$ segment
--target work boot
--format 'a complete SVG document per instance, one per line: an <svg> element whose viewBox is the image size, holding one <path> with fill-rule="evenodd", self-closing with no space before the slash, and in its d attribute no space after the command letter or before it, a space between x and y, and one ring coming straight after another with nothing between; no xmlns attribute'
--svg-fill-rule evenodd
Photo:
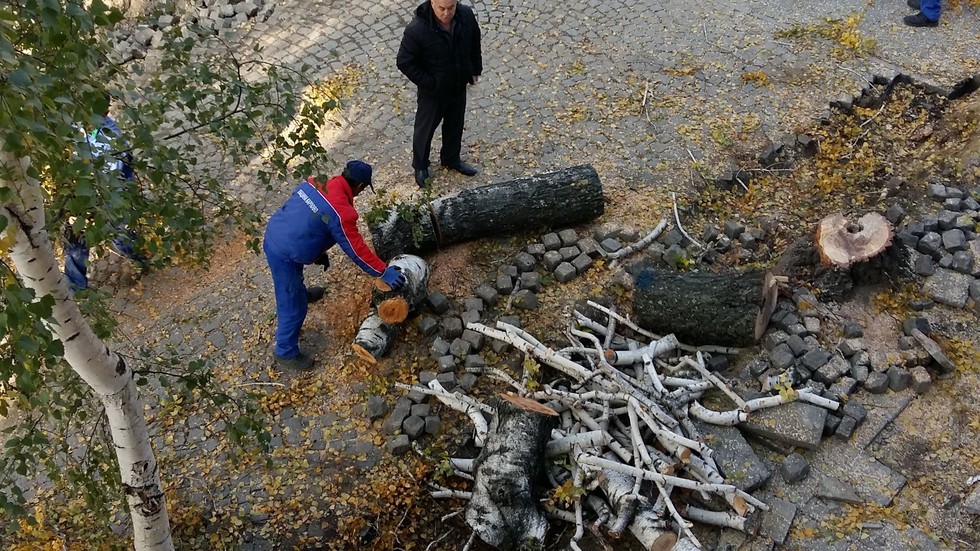
<svg viewBox="0 0 980 551"><path fill-rule="evenodd" d="M450 164L444 164L443 166L449 170L452 170L460 173L466 176L473 176L479 173L478 169L468 164L461 161Z"/></svg>
<svg viewBox="0 0 980 551"><path fill-rule="evenodd" d="M424 188L428 187L431 182L430 175L428 169L422 169L418 170L415 170L415 180L417 184L420 188Z"/></svg>
<svg viewBox="0 0 980 551"><path fill-rule="evenodd" d="M915 15L905 16L902 21L908 26L920 28L923 27L936 27L940 24L938 20L929 20L921 11Z"/></svg>
<svg viewBox="0 0 980 551"><path fill-rule="evenodd" d="M326 292L325 288L321 286L314 286L306 289L307 304L312 304L317 302L322 299Z"/></svg>
<svg viewBox="0 0 980 551"><path fill-rule="evenodd" d="M311 369L313 365L312 358L307 354L301 351L296 357L288 359L281 358L276 355L274 362L277 367L283 370L300 371L307 371Z"/></svg>

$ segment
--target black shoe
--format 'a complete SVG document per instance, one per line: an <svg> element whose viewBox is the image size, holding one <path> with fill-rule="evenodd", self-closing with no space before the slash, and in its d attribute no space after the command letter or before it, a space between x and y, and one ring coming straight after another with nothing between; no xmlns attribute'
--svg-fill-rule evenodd
<svg viewBox="0 0 980 551"><path fill-rule="evenodd" d="M274 361L276 366L277 367L284 370L301 371L307 371L311 369L313 365L312 358L307 354L301 351L296 357L288 359L281 358L276 356Z"/></svg>
<svg viewBox="0 0 980 551"><path fill-rule="evenodd" d="M466 176L473 176L479 173L478 169L461 161L453 164L444 164L443 166L449 170L453 170L462 174Z"/></svg>
<svg viewBox="0 0 980 551"><path fill-rule="evenodd" d="M428 187L431 183L431 178L428 169L423 169L419 170L415 170L415 180L417 184L420 188L424 188Z"/></svg>
<svg viewBox="0 0 980 551"><path fill-rule="evenodd" d="M921 12L917 13L917 14L904 17L903 22L907 25L913 27L936 27L940 24L938 20L930 20Z"/></svg>
<svg viewBox="0 0 980 551"><path fill-rule="evenodd" d="M308 304L312 304L317 302L322 299L326 292L326 288L319 286L315 286L306 289L306 296Z"/></svg>
<svg viewBox="0 0 980 551"><path fill-rule="evenodd" d="M914 10L919 10L920 8L920 0L907 0L907 3L908 7Z"/></svg>

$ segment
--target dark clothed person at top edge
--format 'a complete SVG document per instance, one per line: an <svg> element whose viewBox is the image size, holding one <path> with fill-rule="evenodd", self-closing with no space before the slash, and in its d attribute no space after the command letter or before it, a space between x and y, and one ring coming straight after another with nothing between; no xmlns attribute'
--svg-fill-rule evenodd
<svg viewBox="0 0 980 551"><path fill-rule="evenodd" d="M476 174L476 169L462 162L460 155L466 103L466 85L476 83L483 70L480 30L472 8L460 4L455 0L430 0L418 6L412 20L405 29L397 56L397 67L418 87L417 106L413 139L413 165L417 181L421 175L428 179L429 158L432 140L437 126L442 122L443 138L440 160L442 165L467 175Z"/></svg>

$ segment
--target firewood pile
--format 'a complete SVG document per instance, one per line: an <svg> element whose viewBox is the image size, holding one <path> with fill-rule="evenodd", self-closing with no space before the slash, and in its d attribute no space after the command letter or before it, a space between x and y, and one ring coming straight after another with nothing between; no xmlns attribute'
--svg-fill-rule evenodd
<svg viewBox="0 0 980 551"><path fill-rule="evenodd" d="M840 404L805 389L794 390L786 384L768 395L745 401L727 382L706 367L706 357L736 350L715 346L692 347L680 343L674 335L653 335L611 309L589 301L586 307L577 308L566 332L568 346L558 349L548 347L521 328L500 321L493 327L471 322L466 327L514 347L525 354L524 372L515 376L493 366L473 368L508 385L511 390L487 405L458 391L449 393L435 378L425 387L400 385L403 389L421 391L466 414L475 426L475 446L482 448L479 457L450 459L455 474L473 482L470 492L437 487L434 496L468 499L466 519L475 537L500 550L519 549L534 541L543 542L551 519L572 523L576 528L569 547L576 550L587 529L600 538L618 539L628 532L647 550L686 550L702 548L692 529L697 522L754 533L766 504L727 481L696 423L732 426L746 421L754 412L798 400L835 411ZM706 393L721 392L735 407L721 412L704 405ZM557 377L539 383L543 365L555 371Z"/></svg>

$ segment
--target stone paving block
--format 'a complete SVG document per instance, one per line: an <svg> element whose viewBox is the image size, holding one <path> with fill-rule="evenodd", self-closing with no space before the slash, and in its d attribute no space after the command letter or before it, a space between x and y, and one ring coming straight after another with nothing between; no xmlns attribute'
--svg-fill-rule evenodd
<svg viewBox="0 0 980 551"><path fill-rule="evenodd" d="M408 452L411 448L411 442L409 437L403 433L388 440L387 445L388 451L394 455L402 455Z"/></svg>
<svg viewBox="0 0 980 551"><path fill-rule="evenodd" d="M607 238L600 241L600 247L606 251L611 253L620 250L622 246L619 241L613 238Z"/></svg>
<svg viewBox="0 0 980 551"><path fill-rule="evenodd" d="M855 400L850 400L845 404L841 410L841 413L846 416L853 418L857 424L862 424L868 415L866 407L861 403Z"/></svg>
<svg viewBox="0 0 980 551"><path fill-rule="evenodd" d="M568 228L569 229L564 229L558 232L558 235L563 246L568 246L575 245L579 241L579 237L577 233L574 229Z"/></svg>
<svg viewBox="0 0 980 551"><path fill-rule="evenodd" d="M424 370L419 372L419 381L422 386L427 386L430 381L436 378L437 374L436 372L429 370ZM396 409L398 409L398 405L396 403Z"/></svg>
<svg viewBox="0 0 980 551"><path fill-rule="evenodd" d="M591 237L584 237L577 242L576 245L580 250L582 254L585 254L594 259L600 256L599 249L599 244Z"/></svg>
<svg viewBox="0 0 980 551"><path fill-rule="evenodd" d="M771 539L777 544L781 544L785 541L797 512L797 506L791 502L780 498L770 498L765 501L771 510L763 513L760 529L760 534Z"/></svg>
<svg viewBox="0 0 980 551"><path fill-rule="evenodd" d="M443 314L448 311L451 305L445 294L440 291L430 292L427 298L428 303L433 312L439 315Z"/></svg>
<svg viewBox="0 0 980 551"><path fill-rule="evenodd" d="M969 286L975 280L969 275L960 273L947 269L939 268L934 275L927 278L922 291L936 301L957 308L964 308L969 294Z"/></svg>
<svg viewBox="0 0 980 551"><path fill-rule="evenodd" d="M787 340L785 344L789 347L795 357L800 357L807 351L806 344L803 338L799 335L792 335Z"/></svg>
<svg viewBox="0 0 980 551"><path fill-rule="evenodd" d="M472 351L472 344L468 341L461 338L455 338L450 346L450 352L455 358L462 359Z"/></svg>
<svg viewBox="0 0 980 551"><path fill-rule="evenodd" d="M465 310L460 316L460 320L464 328L471 323L477 323L481 320L481 316L480 311L476 310Z"/></svg>
<svg viewBox="0 0 980 551"><path fill-rule="evenodd" d="M782 370L787 368L794 363L796 359L788 343L783 343L778 345L770 352L769 359L773 367L778 370Z"/></svg>
<svg viewBox="0 0 980 551"><path fill-rule="evenodd" d="M963 502L963 507L965 511L974 515L980 515L980 485L977 485L970 494Z"/></svg>
<svg viewBox="0 0 980 551"><path fill-rule="evenodd" d="M932 386L932 380L931 376L926 368L922 366L916 366L910 370L911 380L910 384L913 391L917 394L923 394L929 391Z"/></svg>
<svg viewBox="0 0 980 551"><path fill-rule="evenodd" d="M427 434L435 434L439 432L441 428L441 421L439 417L433 415L429 415L424 418L424 432Z"/></svg>
<svg viewBox="0 0 980 551"><path fill-rule="evenodd" d="M567 247L562 247L559 251L563 261L569 262L581 254L581 252L577 246L571 246Z"/></svg>
<svg viewBox="0 0 980 551"><path fill-rule="evenodd" d="M458 386L464 391L468 391L474 386L478 379L477 375L473 373L464 373L459 377L458 382Z"/></svg>
<svg viewBox="0 0 980 551"><path fill-rule="evenodd" d="M575 267L571 264L567 262L563 262L557 266L554 271L555 278L558 282L563 283L570 281L575 277L576 273Z"/></svg>
<svg viewBox="0 0 980 551"><path fill-rule="evenodd" d="M402 422L402 429L407 436L412 440L414 440L421 436L424 430L424 418L414 415L410 415Z"/></svg>
<svg viewBox="0 0 980 551"><path fill-rule="evenodd" d="M411 416L425 417L430 415L431 406L428 404L414 404L411 409Z"/></svg>
<svg viewBox="0 0 980 551"><path fill-rule="evenodd" d="M463 302L463 306L464 310L474 310L481 313L484 309L484 301L480 298L466 298Z"/></svg>
<svg viewBox="0 0 980 551"><path fill-rule="evenodd" d="M892 366L887 372L889 388L894 391L902 391L909 387L911 383L911 375L906 369L896 366Z"/></svg>
<svg viewBox="0 0 980 551"><path fill-rule="evenodd" d="M837 478L854 491L861 500L875 503L883 507L890 505L893 499L906 484L906 478L863 451L851 445L837 445L835 446L825 446L818 450L811 459L811 464L827 474Z"/></svg>
<svg viewBox="0 0 980 551"><path fill-rule="evenodd" d="M427 337L436 334L439 329L439 323L433 316L421 316L418 321L417 324L420 334Z"/></svg>
<svg viewBox="0 0 980 551"><path fill-rule="evenodd" d="M430 348L430 355L433 359L437 360L441 357L449 353L450 343L441 337L437 337L433 342Z"/></svg>
<svg viewBox="0 0 980 551"><path fill-rule="evenodd" d="M447 355L440 357L437 361L438 369L440 373L454 372L456 368L456 357L452 355Z"/></svg>
<svg viewBox="0 0 980 551"><path fill-rule="evenodd" d="M538 302L536 294L530 290L526 289L522 289L514 294L513 305L515 307L528 310L532 310L537 308Z"/></svg>
<svg viewBox="0 0 980 551"><path fill-rule="evenodd" d="M453 316L443 318L441 324L441 336L445 339L450 340L457 338L462 334L463 328L463 321L458 317Z"/></svg>
<svg viewBox="0 0 980 551"><path fill-rule="evenodd" d="M834 433L837 438L845 441L850 439L853 434L857 424L856 420L851 417L845 416L840 421Z"/></svg>
<svg viewBox="0 0 980 551"><path fill-rule="evenodd" d="M499 297L497 290L485 283L480 283L474 290L474 294L482 300L486 305L493 306L497 304Z"/></svg>
<svg viewBox="0 0 980 551"><path fill-rule="evenodd" d="M727 482L747 492L752 492L767 482L772 475L772 471L768 464L762 461L746 441L737 428L712 425L698 423L697 426L710 442L714 453L713 457Z"/></svg>
<svg viewBox="0 0 980 551"><path fill-rule="evenodd" d="M838 354L834 354L829 361L817 369L813 373L813 378L818 381L831 386L834 383L849 371L851 367L848 361ZM804 360L807 358L804 355ZM804 365L806 366L805 360Z"/></svg>
<svg viewBox="0 0 980 551"><path fill-rule="evenodd" d="M575 267L577 274L582 275L592 264L592 260L589 256L584 254L581 254L571 260L571 264Z"/></svg>
<svg viewBox="0 0 980 551"><path fill-rule="evenodd" d="M822 436L826 413L825 409L812 405L799 402L793 402L779 407L762 410L754 413L747 422L741 424L740 428L757 435L779 442L809 449L814 449L818 447Z"/></svg>
<svg viewBox="0 0 980 551"><path fill-rule="evenodd" d="M508 275L502 274L496 278L496 289L499 294L506 295L510 295L514 288L514 282L512 277Z"/></svg>
<svg viewBox="0 0 980 551"><path fill-rule="evenodd" d="M540 290L540 275L536 272L530 271L521 274L520 279L520 288L523 289L529 290L536 293Z"/></svg>
<svg viewBox="0 0 980 551"><path fill-rule="evenodd" d="M803 456L797 453L793 453L785 457L780 467L781 474L784 480L789 483L796 483L806 477L810 470L809 464Z"/></svg>
<svg viewBox="0 0 980 551"><path fill-rule="evenodd" d="M369 419L373 421L386 415L389 411L388 406L383 397L379 396L369 396L366 407L366 413Z"/></svg>
<svg viewBox="0 0 980 551"><path fill-rule="evenodd" d="M543 243L532 243L527 246L525 250L529 254L536 258L540 258L544 255L547 250Z"/></svg>
<svg viewBox="0 0 980 551"><path fill-rule="evenodd" d="M382 426L382 431L387 434L391 435L401 430L403 421L410 415L410 408L395 408L384 422Z"/></svg>
<svg viewBox="0 0 980 551"><path fill-rule="evenodd" d="M485 360L482 355L475 354L471 354L466 356L464 360L464 368L482 368L486 366Z"/></svg>
<svg viewBox="0 0 980 551"><path fill-rule="evenodd" d="M834 476L825 474L820 477L815 495L822 498L852 504L861 504L862 500L851 486Z"/></svg>
<svg viewBox="0 0 980 551"><path fill-rule="evenodd" d="M542 243L547 251L556 251L562 247L562 241L557 233L549 233L542 236Z"/></svg>
<svg viewBox="0 0 980 551"><path fill-rule="evenodd" d="M456 377L454 373L442 373L436 376L436 378L439 382L446 390L450 391L456 387L457 381Z"/></svg>
<svg viewBox="0 0 980 551"><path fill-rule="evenodd" d="M465 329L460 337L471 344L472 351L479 351L484 347L485 338L483 334L469 329Z"/></svg>
<svg viewBox="0 0 980 551"><path fill-rule="evenodd" d="M514 262L519 272L523 273L533 271L537 262L534 256L526 252L521 252L515 257Z"/></svg>
<svg viewBox="0 0 980 551"><path fill-rule="evenodd" d="M542 264L547 271L552 272L560 265L563 261L562 255L556 251L548 251L544 256L542 260Z"/></svg>
<svg viewBox="0 0 980 551"><path fill-rule="evenodd" d="M512 265L504 265L497 268L498 275L506 275L512 278L516 278L520 273L516 266Z"/></svg>

